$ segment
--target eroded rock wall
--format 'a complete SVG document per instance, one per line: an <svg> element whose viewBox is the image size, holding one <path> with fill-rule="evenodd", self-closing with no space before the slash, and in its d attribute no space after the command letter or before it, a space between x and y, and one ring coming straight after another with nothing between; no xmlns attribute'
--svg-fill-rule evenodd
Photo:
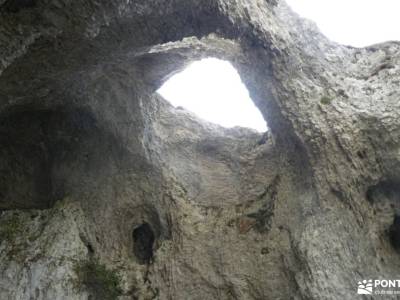
<svg viewBox="0 0 400 300"><path fill-rule="evenodd" d="M337 45L321 35L313 24L298 17L281 1L252 0L184 1L37 1L0 0L0 228L0 299L105 299L119 295L120 299L354 299L358 280L368 278L393 278L399 271L397 229L400 155L399 146L399 42L390 42L361 49ZM186 111L172 107L156 94L157 88L169 77L192 61L209 55L228 60L235 66L271 128L264 136L244 128L224 129L198 119ZM92 263L88 279L82 273L87 263ZM121 289L115 289L113 274L118 274Z"/></svg>

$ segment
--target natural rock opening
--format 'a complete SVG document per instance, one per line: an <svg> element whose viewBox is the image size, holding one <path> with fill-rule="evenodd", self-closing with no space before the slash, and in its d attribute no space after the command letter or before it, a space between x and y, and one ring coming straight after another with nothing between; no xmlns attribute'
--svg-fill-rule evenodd
<svg viewBox="0 0 400 300"><path fill-rule="evenodd" d="M153 247L155 239L155 235L151 227L148 223L144 223L134 229L132 234L133 240L133 251L135 256L140 264L148 264L152 262L153 256Z"/></svg>
<svg viewBox="0 0 400 300"><path fill-rule="evenodd" d="M194 113L203 119L220 125L226 127L231 127L238 126L251 128L261 132L267 131L266 123L262 115L258 109L254 104L245 85L241 80L237 70L227 61L214 58L207 58L191 63L187 68L171 77L158 91L161 95L176 107L182 107Z"/></svg>

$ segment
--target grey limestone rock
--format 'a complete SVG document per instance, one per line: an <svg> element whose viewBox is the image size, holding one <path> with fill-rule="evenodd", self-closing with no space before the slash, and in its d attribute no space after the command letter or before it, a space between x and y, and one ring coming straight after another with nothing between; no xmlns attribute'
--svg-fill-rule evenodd
<svg viewBox="0 0 400 300"><path fill-rule="evenodd" d="M399 198L400 174L400 42L389 42L364 48L355 48L339 45L324 38L312 22L299 18L283 1L247 0L74 0L0 0L0 262L0 299L89 299L117 297L127 299L355 299L358 280L373 278L396 278L400 272L400 261L396 238L396 216L400 215ZM162 83L193 61L210 56L228 60L235 66L268 124L269 130L266 136L245 128L226 129L199 119L187 111L174 108L155 92ZM78 270L83 261L98 264L84 281ZM102 295L94 293L90 283L111 293ZM115 277L119 282L120 290L113 285Z"/></svg>

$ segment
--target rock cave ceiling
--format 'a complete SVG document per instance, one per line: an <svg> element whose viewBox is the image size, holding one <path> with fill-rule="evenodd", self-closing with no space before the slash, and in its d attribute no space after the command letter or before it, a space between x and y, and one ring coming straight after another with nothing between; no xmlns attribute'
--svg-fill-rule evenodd
<svg viewBox="0 0 400 300"><path fill-rule="evenodd" d="M0 273L0 299L86 299L97 294L84 280L84 290L77 291L70 282L80 280L73 263L84 260L103 264L110 270L117 270L121 280L120 299L353 299L357 281L366 278L394 278L400 269L397 245L398 189L400 178L399 42L389 42L364 48L346 47L327 40L312 23L299 17L282 1L250 0L132 1L0 0L0 208L3 212L0 218ZM225 129L202 121L185 111L174 109L154 92L163 82L190 63L205 56L229 60L235 67L271 129L266 137L245 129ZM134 234L145 223L146 229Z"/></svg>

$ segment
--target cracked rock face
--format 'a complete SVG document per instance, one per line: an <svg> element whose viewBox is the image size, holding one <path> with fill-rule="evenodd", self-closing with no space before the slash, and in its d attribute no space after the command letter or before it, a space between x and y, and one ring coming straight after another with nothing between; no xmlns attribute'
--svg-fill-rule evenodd
<svg viewBox="0 0 400 300"><path fill-rule="evenodd" d="M247 0L100 1L82 0L0 0L0 299L192 299L354 299L358 281L371 278L396 278L400 268L399 252L400 238L400 119L399 115L400 43L390 42L363 48L344 47L327 40L312 23L295 15L283 1ZM271 129L264 135L242 128L226 129L204 122L186 111L172 107L156 93L157 88L171 76L195 60L210 56L228 60L235 66Z"/></svg>

